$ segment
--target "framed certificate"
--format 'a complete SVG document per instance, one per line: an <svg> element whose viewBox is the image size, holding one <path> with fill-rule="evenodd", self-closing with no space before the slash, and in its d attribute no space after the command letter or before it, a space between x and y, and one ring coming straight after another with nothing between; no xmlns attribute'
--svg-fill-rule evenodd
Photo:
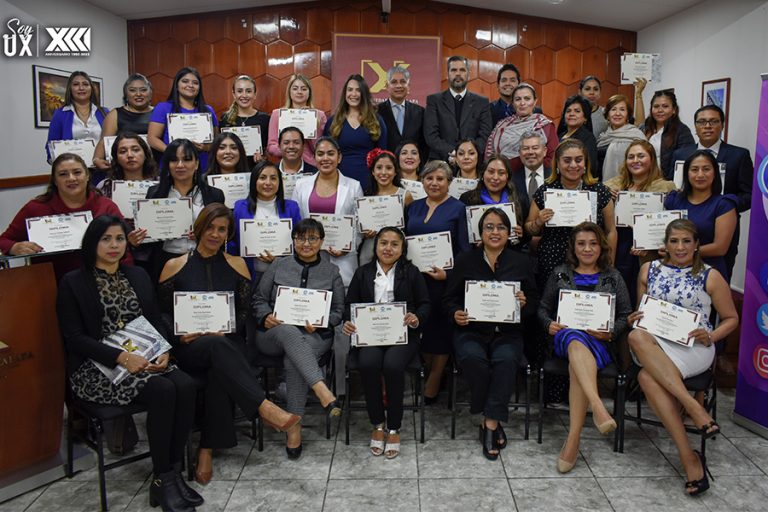
<svg viewBox="0 0 768 512"><path fill-rule="evenodd" d="M234 292L204 292L174 292L174 335L181 335L197 333L230 333L236 329L235 302Z"/></svg>
<svg viewBox="0 0 768 512"><path fill-rule="evenodd" d="M304 327L307 320L312 326L324 328L328 326L329 317L333 292L326 290L319 290L282 286L278 286L273 312L274 316L286 324Z"/></svg>
<svg viewBox="0 0 768 512"><path fill-rule="evenodd" d="M69 214L35 217L25 219L28 240L37 244L42 248L44 253L76 250L81 248L82 239L87 227L93 219L91 210Z"/></svg>
<svg viewBox="0 0 768 512"><path fill-rule="evenodd" d="M86 165L91 166L96 145L96 141L92 139L70 139L68 140L53 140L48 142L49 150L52 156L52 160L65 153L70 153L78 155L85 161Z"/></svg>
<svg viewBox="0 0 768 512"><path fill-rule="evenodd" d="M615 295L610 293L592 292L587 292L575 290L560 290L556 322L565 325L570 328L584 330L590 329L596 331L609 332L613 329L615 310Z"/></svg>
<svg viewBox="0 0 768 512"><path fill-rule="evenodd" d="M479 228L479 221L485 211L490 208L497 207L506 213L509 218L513 229L517 224L514 203L500 203L496 204L471 206L466 207L467 230L470 244L474 244L482 241L481 236L481 231ZM515 231L510 231L509 240L514 241L518 240Z"/></svg>
<svg viewBox="0 0 768 512"><path fill-rule="evenodd" d="M317 114L317 110L313 109L279 109L278 118L278 132L288 127L296 127L301 131L305 139L312 139L317 138L318 119Z"/></svg>
<svg viewBox="0 0 768 512"><path fill-rule="evenodd" d="M473 179L464 178L456 177L451 182L449 188L449 195L457 199L464 193L471 190L475 189L479 180Z"/></svg>
<svg viewBox="0 0 768 512"><path fill-rule="evenodd" d="M136 201L146 198L147 190L159 182L148 180L115 180L111 182L111 199L118 207L125 218L133 218Z"/></svg>
<svg viewBox="0 0 768 512"><path fill-rule="evenodd" d="M544 192L545 208L552 209L554 213L553 217L545 224L549 227L573 227L585 221L594 221L592 202L589 191L583 190L548 190Z"/></svg>
<svg viewBox="0 0 768 512"><path fill-rule="evenodd" d="M689 347L693 346L695 339L688 334L698 328L701 317L700 312L682 307L672 303L643 294L638 308L644 315L634 323L634 327L645 331L669 341Z"/></svg>
<svg viewBox="0 0 768 512"><path fill-rule="evenodd" d="M408 343L408 336L407 327L404 323L404 319L407 312L406 302L395 302L393 303L373 303L351 304L350 309L351 322L356 326L356 333L351 335L351 345L356 347L377 346L404 345Z"/></svg>
<svg viewBox="0 0 768 512"><path fill-rule="evenodd" d="M258 152L263 152L262 145L261 128L257 125L255 126L245 126L225 127L221 128L221 132L229 132L238 136L243 144L246 154L251 156Z"/></svg>
<svg viewBox="0 0 768 512"><path fill-rule="evenodd" d="M181 138L200 143L210 143L213 139L213 126L211 112L202 112L189 114L175 113L171 113L167 114L167 129L169 142Z"/></svg>
<svg viewBox="0 0 768 512"><path fill-rule="evenodd" d="M285 199L291 199L297 182L302 179L310 177L309 175L303 174L295 173L297 174L288 174L281 172L283 184L284 196Z"/></svg>
<svg viewBox="0 0 768 512"><path fill-rule="evenodd" d="M655 251L664 246L664 236L667 225L674 220L678 219L687 218L687 210L668 210L654 213L634 214L633 241L633 247L637 250L646 250Z"/></svg>
<svg viewBox="0 0 768 512"><path fill-rule="evenodd" d="M192 228L194 220L191 197L183 198L141 199L136 201L134 216L136 228L147 229L147 237L153 240L163 240L187 237Z"/></svg>
<svg viewBox="0 0 768 512"><path fill-rule="evenodd" d="M416 200L421 199L426 197L426 193L421 182L413 180L408 180L404 179L400 181L402 185L405 190L410 193L413 199Z"/></svg>
<svg viewBox="0 0 768 512"><path fill-rule="evenodd" d="M213 187L218 188L223 191L225 198L225 205L232 210L236 201L242 199L247 199L250 189L251 172L244 172L242 173L237 173L210 175L206 177L208 184Z"/></svg>
<svg viewBox="0 0 768 512"><path fill-rule="evenodd" d="M239 227L240 231L240 255L244 257L256 257L268 251L274 256L281 256L293 254L293 245L291 236L292 228L292 219L241 219Z"/></svg>
<svg viewBox="0 0 768 512"><path fill-rule="evenodd" d="M325 238L323 242L322 249L332 249L344 252L350 252L355 249L356 233L356 221L354 215L342 215L316 214L310 213L310 217L319 221L323 226L325 233Z"/></svg>
<svg viewBox="0 0 768 512"><path fill-rule="evenodd" d="M634 227L634 216L638 214L651 213L663 211L664 207L663 203L665 194L662 192L643 192L621 191L618 194L615 207L615 221L617 227Z"/></svg>
<svg viewBox="0 0 768 512"><path fill-rule="evenodd" d="M358 224L360 230L372 230L377 231L383 227L392 226L400 228L404 228L404 213L403 196L397 195L377 196L369 196L356 199Z"/></svg>
<svg viewBox="0 0 768 512"><path fill-rule="evenodd" d="M112 147L117 137L118 136L103 136L103 142L105 154L105 159L111 162L111 153ZM145 144L146 142L149 147L148 139L146 134L139 134L139 137L144 140Z"/></svg>
<svg viewBox="0 0 768 512"><path fill-rule="evenodd" d="M520 283L512 281L477 281L467 280L465 284L464 304L470 321L487 322L520 323L520 306L516 294L520 289Z"/></svg>
<svg viewBox="0 0 768 512"><path fill-rule="evenodd" d="M445 269L449 269L453 268L454 262L451 235L448 231L429 234L412 236L406 237L406 242L408 246L408 256L414 265L418 267L421 272L425 272L430 270L434 267Z"/></svg>

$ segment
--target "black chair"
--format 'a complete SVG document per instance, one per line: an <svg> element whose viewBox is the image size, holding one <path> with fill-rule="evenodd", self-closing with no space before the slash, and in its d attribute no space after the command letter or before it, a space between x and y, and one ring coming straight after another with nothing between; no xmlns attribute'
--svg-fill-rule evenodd
<svg viewBox="0 0 768 512"><path fill-rule="evenodd" d="M525 412L524 418L524 439L528 440L529 436L530 422L530 415L532 370L527 358L523 355L518 368L518 375L524 375L525 383L525 397L524 401L520 402L520 387L516 386L514 401L508 405L509 408L515 410L523 408ZM470 406L468 402L457 402L456 396L458 380L458 376L462 371L454 355L451 356L452 368L449 386L449 392L450 394L449 403L451 410L451 439L455 439L457 410L459 406L466 407Z"/></svg>
<svg viewBox="0 0 768 512"><path fill-rule="evenodd" d="M612 363L599 371L596 378L615 381L613 416L617 423L617 428L614 432L614 450L623 453L623 445L619 426L624 413L624 408L627 378L625 373L619 369L616 363ZM545 409L568 414L568 408L556 408L548 406L544 400L545 374L558 375L568 378L569 374L569 363L566 359L550 358L545 360L539 372L539 400L538 423L538 432L537 443L542 444L543 418ZM593 413L588 412L588 417Z"/></svg>
<svg viewBox="0 0 768 512"><path fill-rule="evenodd" d="M404 401L403 410L418 412L420 416L420 441L423 445L425 441L425 411L423 395L423 384L426 377L426 369L418 352L410 362L406 369L411 374L412 392L412 404L408 405ZM350 445L350 421L352 411L365 411L367 410L364 402L352 402L350 389L351 372L359 371L358 351L353 348L349 353L345 375L347 393L344 407L345 423L345 444Z"/></svg>

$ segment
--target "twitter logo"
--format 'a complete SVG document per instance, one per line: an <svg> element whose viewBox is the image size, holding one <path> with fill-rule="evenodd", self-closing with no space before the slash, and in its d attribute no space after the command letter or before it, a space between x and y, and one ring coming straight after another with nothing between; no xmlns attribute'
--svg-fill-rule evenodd
<svg viewBox="0 0 768 512"><path fill-rule="evenodd" d="M757 325L759 329L763 335L768 336L768 304L764 304L758 309L757 316Z"/></svg>

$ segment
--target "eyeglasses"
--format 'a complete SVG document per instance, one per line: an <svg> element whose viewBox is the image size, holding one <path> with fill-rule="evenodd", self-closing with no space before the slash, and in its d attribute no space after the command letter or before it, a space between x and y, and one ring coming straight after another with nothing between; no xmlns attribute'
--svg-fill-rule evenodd
<svg viewBox="0 0 768 512"><path fill-rule="evenodd" d="M700 127L707 126L717 126L721 124L721 120L719 119L699 119L695 121L695 125Z"/></svg>
<svg viewBox="0 0 768 512"><path fill-rule="evenodd" d="M319 241L322 240L320 237L314 236L310 236L308 237L294 237L293 239L296 244L308 244L306 243L313 245Z"/></svg>
<svg viewBox="0 0 768 512"><path fill-rule="evenodd" d="M489 223L483 225L483 231L488 232L492 232L496 231L503 232L509 231L506 225L502 224L493 224Z"/></svg>

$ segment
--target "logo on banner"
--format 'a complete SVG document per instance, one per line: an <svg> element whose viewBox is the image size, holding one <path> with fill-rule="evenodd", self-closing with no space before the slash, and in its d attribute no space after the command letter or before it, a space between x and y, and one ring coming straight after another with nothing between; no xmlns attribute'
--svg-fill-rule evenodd
<svg viewBox="0 0 768 512"><path fill-rule="evenodd" d="M759 329L763 335L768 336L768 304L764 304L758 309L756 322Z"/></svg>
<svg viewBox="0 0 768 512"><path fill-rule="evenodd" d="M51 41L45 49L44 56L57 56L76 57L89 56L91 47L91 28L87 27L46 27L45 29L51 37Z"/></svg>
<svg viewBox="0 0 768 512"><path fill-rule="evenodd" d="M360 73L370 85L370 90L372 94L380 92L386 88L387 84L387 72L390 67L398 66L406 69L411 65L401 60L394 60L392 66L385 68L379 63L373 60L363 59L361 62L361 69ZM370 70L367 76L366 74L366 69L372 70L377 80L374 82L371 78Z"/></svg>
<svg viewBox="0 0 768 512"><path fill-rule="evenodd" d="M41 31L40 25L30 25L22 23L19 18L10 18L6 23L6 30L3 36L3 54L8 58L23 57L85 57L90 56L91 48L91 27L43 27L45 31ZM51 39L47 43L41 40L44 35ZM34 50L32 44L36 36L38 38ZM44 44L44 49L41 55L40 48Z"/></svg>
<svg viewBox="0 0 768 512"><path fill-rule="evenodd" d="M35 33L34 28L30 25L23 25L18 18L11 18L6 24L8 32L3 35L3 52L6 57L22 57L26 56L31 57L33 56L30 45Z"/></svg>
<svg viewBox="0 0 768 512"><path fill-rule="evenodd" d="M759 376L764 379L768 380L768 346L764 345L758 345L755 349L753 356L753 361L754 367Z"/></svg>

